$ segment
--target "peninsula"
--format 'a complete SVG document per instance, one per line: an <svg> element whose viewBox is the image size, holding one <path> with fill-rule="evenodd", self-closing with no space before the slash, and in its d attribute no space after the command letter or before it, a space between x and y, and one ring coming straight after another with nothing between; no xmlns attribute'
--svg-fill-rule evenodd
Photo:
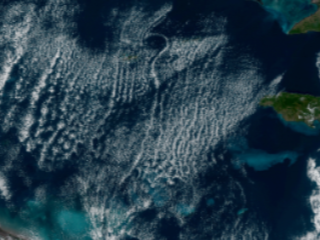
<svg viewBox="0 0 320 240"><path fill-rule="evenodd" d="M308 126L314 129L316 128L315 121L320 121L320 97L316 97L309 95L298 94L292 93L282 92L275 96L267 96L261 99L260 105L266 107L272 107L277 113L281 115L284 120L294 122L304 122Z"/></svg>
<svg viewBox="0 0 320 240"><path fill-rule="evenodd" d="M252 0L259 3L268 11L278 18L279 23L283 29L287 34L299 34L306 33L311 31L316 32L320 32L320 0L314 0L307 2L309 0L305 0L305 3L302 4L301 1L295 0L288 1L284 0L274 1L256 0ZM298 9L295 7L300 5L302 9ZM296 2L296 4L293 3Z"/></svg>
<svg viewBox="0 0 320 240"><path fill-rule="evenodd" d="M314 0L312 3L316 4L318 8L317 12L314 14L304 19L295 25L294 26L289 32L289 34L297 34L306 33L310 31L320 32L320 0Z"/></svg>

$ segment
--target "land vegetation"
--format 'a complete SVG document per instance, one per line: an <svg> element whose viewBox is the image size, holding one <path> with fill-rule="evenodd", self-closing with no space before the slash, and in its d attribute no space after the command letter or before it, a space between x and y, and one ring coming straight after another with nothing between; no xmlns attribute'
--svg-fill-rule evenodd
<svg viewBox="0 0 320 240"><path fill-rule="evenodd" d="M312 2L318 6L318 8L317 12L310 16L304 19L295 25L289 32L289 34L297 34L306 33L310 31L320 32L320 0L316 0Z"/></svg>
<svg viewBox="0 0 320 240"><path fill-rule="evenodd" d="M320 97L317 97L310 95L299 94L293 93L282 92L275 96L267 96L260 100L260 105L264 107L271 107L278 113L287 121L302 122L306 123L310 128L315 128L314 121L320 121Z"/></svg>

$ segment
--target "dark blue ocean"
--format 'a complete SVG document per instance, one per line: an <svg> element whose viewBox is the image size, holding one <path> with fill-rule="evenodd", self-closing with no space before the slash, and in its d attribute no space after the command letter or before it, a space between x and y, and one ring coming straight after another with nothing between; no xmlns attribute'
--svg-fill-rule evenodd
<svg viewBox="0 0 320 240"><path fill-rule="evenodd" d="M80 0L46 0L10 1L2 0L0 10L0 226L0 236L5 239L54 240L239 240L316 240L320 232L319 216L320 158L320 134L299 123L287 123L271 109L258 107L262 97L283 91L320 96L320 33L311 32L301 35L287 35L286 31L293 23L315 10L307 4L297 18L271 10L274 1L264 2L267 8L253 1L241 0L132 1Z"/></svg>

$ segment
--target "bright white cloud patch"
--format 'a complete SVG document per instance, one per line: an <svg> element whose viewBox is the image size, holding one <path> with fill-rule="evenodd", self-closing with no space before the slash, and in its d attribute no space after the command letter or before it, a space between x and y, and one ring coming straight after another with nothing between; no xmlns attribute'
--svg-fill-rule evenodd
<svg viewBox="0 0 320 240"><path fill-rule="evenodd" d="M313 232L309 232L299 240L319 240L318 236L320 232L320 168L316 163L316 159L312 158L311 157L308 161L307 175L315 184L316 182L316 188L312 193L309 199L309 202L312 210L314 214L314 219L310 220L314 223L315 231Z"/></svg>
<svg viewBox="0 0 320 240"><path fill-rule="evenodd" d="M143 7L134 7L120 12L115 8L113 17L104 21L116 30L113 43L108 42L105 52L93 54L78 44L78 39L70 38L70 32L75 31L75 25L68 17L79 9L73 0L48 0L43 10L36 13L32 4L21 7L12 4L3 11L4 17L12 19L18 11L23 11L24 17L19 21L10 21L10 25L5 25L3 42L13 45L3 55L4 66L0 73L0 101L12 101L1 115L3 132L15 126L20 143L28 152L35 153L35 158L41 170L51 171L70 159L75 153L74 165L81 161L81 171L64 190L65 196L76 192L81 195L84 208L93 226L91 237L98 240L105 236L109 239L119 239L128 230L124 226L133 219L135 213L145 210L152 204L161 207L170 202L169 186L173 186L177 180L193 194L181 196L180 205L172 206L171 211L178 215L190 215L204 193L194 183L196 174L206 168L208 163L207 153L231 133L236 131L239 123L255 112L259 101L264 95L274 93L280 78L276 79L269 87L259 69L261 64L249 55L244 54L234 61L230 61L230 53L235 51L225 30L226 20L213 16L203 21L202 38L169 37L155 32L157 25L163 21L172 9L172 5L163 5L153 12L143 11ZM134 203L130 206L122 203L114 194L114 190L129 179L132 173L138 174L140 183L130 182L129 190ZM139 239L157 239L149 228L137 226ZM165 41L162 49L152 48L145 43L153 37ZM2 196L10 196L5 178L0 179ZM241 234L249 239L253 230L244 226ZM15 79L9 79L14 66L18 68L20 76ZM48 31L42 24L50 18L53 25ZM230 180L230 192L241 187ZM7 81L13 81L10 91L4 88ZM231 196L225 208L227 212L232 200L240 201ZM99 166L94 159L100 159L104 165ZM226 239L230 239L230 231L226 229ZM182 239L189 239L187 229ZM28 102L28 106L18 107L23 102ZM43 198L41 190L36 197ZM214 28L214 32L208 32L210 28Z"/></svg>
<svg viewBox="0 0 320 240"><path fill-rule="evenodd" d="M7 200L9 200L11 196L10 194L9 187L8 187L6 178L4 177L2 173L0 173L0 190L2 197L3 197Z"/></svg>

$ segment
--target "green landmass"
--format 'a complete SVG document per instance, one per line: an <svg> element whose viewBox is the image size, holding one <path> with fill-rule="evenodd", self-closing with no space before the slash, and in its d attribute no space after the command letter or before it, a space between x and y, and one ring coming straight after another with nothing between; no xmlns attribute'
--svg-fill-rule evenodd
<svg viewBox="0 0 320 240"><path fill-rule="evenodd" d="M282 92L275 96L267 96L260 100L260 105L266 107L271 107L278 113L287 121L302 122L306 123L310 128L315 128L314 121L318 120L320 123L320 97L316 97L309 95L298 94L292 93Z"/></svg>
<svg viewBox="0 0 320 240"><path fill-rule="evenodd" d="M133 61L138 59L138 56L136 55L124 55L123 60L128 61Z"/></svg>
<svg viewBox="0 0 320 240"><path fill-rule="evenodd" d="M295 25L289 32L289 34L299 34L306 33L310 31L320 32L320 3L319 1L314 4L317 4L318 8L317 12L310 16L304 19Z"/></svg>
<svg viewBox="0 0 320 240"><path fill-rule="evenodd" d="M320 32L320 0L313 0L312 3L317 5L318 9L314 14L302 20L293 26L293 27L289 32L289 34L301 34L306 33L312 31L316 32ZM262 0L252 0L259 3L262 5L264 5L263 4Z"/></svg>
<svg viewBox="0 0 320 240"><path fill-rule="evenodd" d="M124 59L128 61L136 60L138 57L139 56L132 55L128 56Z"/></svg>

